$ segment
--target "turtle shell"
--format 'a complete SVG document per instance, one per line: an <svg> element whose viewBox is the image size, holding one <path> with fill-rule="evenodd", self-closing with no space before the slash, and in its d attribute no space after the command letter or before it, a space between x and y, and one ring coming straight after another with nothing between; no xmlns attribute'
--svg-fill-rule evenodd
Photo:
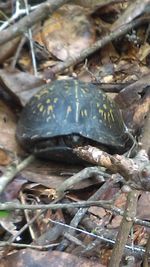
<svg viewBox="0 0 150 267"><path fill-rule="evenodd" d="M118 151L125 147L126 141L129 137L119 109L113 101L108 98L106 94L102 90L98 89L96 85L76 80L58 80L50 84L45 85L32 97L23 110L18 123L17 130L17 137L20 143L28 150L34 152L35 144L49 140L50 140L51 151L54 146L53 142L57 137L75 135L85 138L90 144L90 140L103 145L115 147Z"/></svg>

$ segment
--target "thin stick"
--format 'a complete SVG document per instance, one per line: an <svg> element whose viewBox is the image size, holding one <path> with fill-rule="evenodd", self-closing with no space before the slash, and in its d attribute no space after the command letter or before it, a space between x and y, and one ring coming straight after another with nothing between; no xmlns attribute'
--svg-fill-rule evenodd
<svg viewBox="0 0 150 267"><path fill-rule="evenodd" d="M140 193L140 192L134 190L130 192L129 192L127 200L127 206L125 210L123 218L121 224L119 228L119 231L117 235L116 242L114 246L111 258L109 263L109 267L118 267L120 266L120 262L122 258L123 253L131 228L133 224L133 221L136 215L136 210L138 197Z"/></svg>
<svg viewBox="0 0 150 267"><path fill-rule="evenodd" d="M34 74L36 77L38 76L37 69L36 59L34 51L34 47L33 42L32 31L30 27L28 30L28 33L29 39L31 51L32 61L33 66ZM29 15L29 9L27 0L24 0L26 12L27 15Z"/></svg>
<svg viewBox="0 0 150 267"><path fill-rule="evenodd" d="M19 164L18 165L13 163L13 164L8 167L5 172L0 178L0 194L1 194L9 182L14 178L16 174L22 170L32 162L33 162L35 158L34 157L33 155L32 155L28 157Z"/></svg>
<svg viewBox="0 0 150 267"><path fill-rule="evenodd" d="M28 29L32 26L39 21L44 19L48 16L52 15L54 11L55 11L60 7L65 4L69 2L69 0L48 0L43 4L39 5L41 6L35 10L27 16L24 17L14 24L7 29L2 31L0 35L0 45L5 43L10 40L20 35L25 33L27 29Z"/></svg>
<svg viewBox="0 0 150 267"><path fill-rule="evenodd" d="M63 72L65 69L75 65L78 63L82 62L84 60L89 56L98 50L103 47L110 42L122 36L128 32L130 30L138 25L149 21L149 18L143 17L142 18L136 19L136 20L122 26L108 33L99 40L94 43L90 48L86 49L85 49L80 53L73 57L69 57L65 62L61 62L56 65L49 70L49 72L51 76L55 74Z"/></svg>

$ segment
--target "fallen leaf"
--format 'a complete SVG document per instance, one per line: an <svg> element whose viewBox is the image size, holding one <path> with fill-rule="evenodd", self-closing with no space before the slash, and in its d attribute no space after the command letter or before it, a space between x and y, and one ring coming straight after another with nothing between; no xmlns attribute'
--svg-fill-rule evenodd
<svg viewBox="0 0 150 267"><path fill-rule="evenodd" d="M84 258L79 257L72 255L68 253L56 251L38 251L30 249L23 249L11 255L7 255L6 258L3 258L0 263L0 267L10 267L8 266L15 267L27 267L36 266L41 267L45 266L58 267L68 267L72 266L77 267L83 266L81 267L105 267L105 266L95 261L91 261Z"/></svg>
<svg viewBox="0 0 150 267"><path fill-rule="evenodd" d="M16 118L14 114L12 112L8 107L8 106L1 101L0 102L0 139L0 146L6 150L15 152L19 151L19 148L15 138L16 122Z"/></svg>
<svg viewBox="0 0 150 267"><path fill-rule="evenodd" d="M77 55L84 49L88 47L93 43L95 39L95 35L94 28L90 20L85 13L84 8L78 6L70 5L65 5L52 15L49 19L45 21L41 32L42 40L48 51L56 57L64 61L69 57L73 57ZM38 35L33 38L39 42L40 39Z"/></svg>
<svg viewBox="0 0 150 267"><path fill-rule="evenodd" d="M37 92L37 88L42 85L45 84L44 80L34 76L34 75L16 70L12 72L13 71L7 70L0 70L0 84L2 81L3 86L3 90L5 90L10 94L19 99L17 100L20 101L22 105L25 105L28 100Z"/></svg>

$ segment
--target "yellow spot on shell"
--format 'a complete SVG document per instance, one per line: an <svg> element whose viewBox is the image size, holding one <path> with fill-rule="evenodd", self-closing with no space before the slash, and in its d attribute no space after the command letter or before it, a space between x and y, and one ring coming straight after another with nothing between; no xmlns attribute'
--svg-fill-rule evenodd
<svg viewBox="0 0 150 267"><path fill-rule="evenodd" d="M103 113L104 121L107 121L107 113L105 112Z"/></svg>
<svg viewBox="0 0 150 267"><path fill-rule="evenodd" d="M35 97L36 98L39 100L41 96L39 95L41 94L36 94Z"/></svg>
<svg viewBox="0 0 150 267"><path fill-rule="evenodd" d="M72 113L72 108L73 107L69 106L67 108L66 115L66 119L71 111Z"/></svg>
<svg viewBox="0 0 150 267"><path fill-rule="evenodd" d="M72 111L72 107L70 106L68 106L67 110L67 114L71 112Z"/></svg>
<svg viewBox="0 0 150 267"><path fill-rule="evenodd" d="M84 95L88 93L89 91L89 89L85 87L86 88L81 88L81 90L83 94Z"/></svg>
<svg viewBox="0 0 150 267"><path fill-rule="evenodd" d="M104 113L103 109L99 109L99 113L103 116L103 112Z"/></svg>
<svg viewBox="0 0 150 267"><path fill-rule="evenodd" d="M47 113L49 116L50 112L54 111L53 110L53 106L51 105L49 105L47 109Z"/></svg>
<svg viewBox="0 0 150 267"><path fill-rule="evenodd" d="M52 102L57 103L58 99L59 98L54 98L54 101Z"/></svg>
<svg viewBox="0 0 150 267"><path fill-rule="evenodd" d="M41 96L48 93L49 92L47 88L46 88L42 90L41 90L40 94Z"/></svg>
<svg viewBox="0 0 150 267"><path fill-rule="evenodd" d="M41 113L42 111L43 113L44 107L42 104L39 109Z"/></svg>
<svg viewBox="0 0 150 267"><path fill-rule="evenodd" d="M83 110L79 111L81 112L81 116L84 117L84 115Z"/></svg>
<svg viewBox="0 0 150 267"><path fill-rule="evenodd" d="M46 102L48 105L51 101L51 99L47 99Z"/></svg>
<svg viewBox="0 0 150 267"><path fill-rule="evenodd" d="M48 93L49 92L47 88L45 88L39 92L35 95L35 99L36 98L39 100L43 95Z"/></svg>
<svg viewBox="0 0 150 267"><path fill-rule="evenodd" d="M114 122L115 121L112 110L110 108L110 112L111 120Z"/></svg>
<svg viewBox="0 0 150 267"><path fill-rule="evenodd" d="M84 113L84 114L87 118L87 110L85 108Z"/></svg>
<svg viewBox="0 0 150 267"><path fill-rule="evenodd" d="M80 111L82 117L87 117L88 114L86 109Z"/></svg>
<svg viewBox="0 0 150 267"><path fill-rule="evenodd" d="M70 86L68 82L67 81L64 85L65 90L67 93L70 89Z"/></svg>
<svg viewBox="0 0 150 267"><path fill-rule="evenodd" d="M109 111L107 114L107 118L109 126L110 129L111 127L111 115Z"/></svg>
<svg viewBox="0 0 150 267"><path fill-rule="evenodd" d="M39 109L42 105L40 102L37 106L38 108Z"/></svg>
<svg viewBox="0 0 150 267"><path fill-rule="evenodd" d="M103 104L103 107L106 111L107 109L107 105L105 104Z"/></svg>

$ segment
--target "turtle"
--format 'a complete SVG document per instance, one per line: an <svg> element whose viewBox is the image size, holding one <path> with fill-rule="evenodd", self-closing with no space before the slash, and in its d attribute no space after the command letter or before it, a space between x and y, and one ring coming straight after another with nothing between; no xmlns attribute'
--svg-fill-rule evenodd
<svg viewBox="0 0 150 267"><path fill-rule="evenodd" d="M88 83L74 79L66 79L64 80L56 80L41 87L38 91L29 101L23 109L17 126L16 135L19 142L24 149L40 158L68 162L74 162L79 161L73 149L80 146L91 145L103 149L112 153L116 153L123 154L132 144L131 136L123 120L121 112L115 102L107 96L105 92L92 83Z"/></svg>

